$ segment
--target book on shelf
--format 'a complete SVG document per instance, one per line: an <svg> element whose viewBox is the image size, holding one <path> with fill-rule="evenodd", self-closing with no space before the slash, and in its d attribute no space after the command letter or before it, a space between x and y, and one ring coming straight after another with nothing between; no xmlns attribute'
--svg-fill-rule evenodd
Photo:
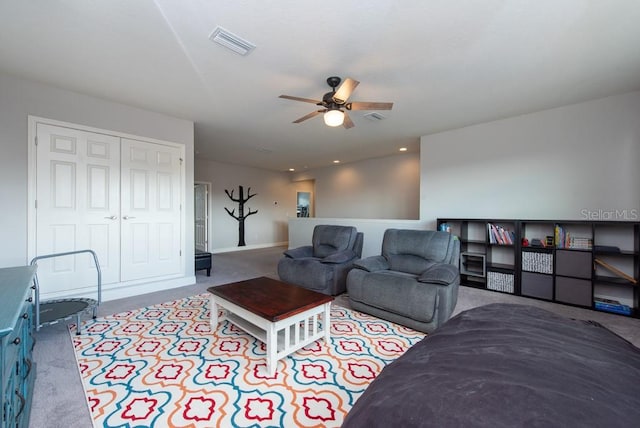
<svg viewBox="0 0 640 428"><path fill-rule="evenodd" d="M554 228L554 240L556 248L563 249L574 249L591 250L593 247L593 242L592 238L574 236L571 232L567 231L560 225L556 224Z"/></svg>
<svg viewBox="0 0 640 428"><path fill-rule="evenodd" d="M594 300L594 305L595 309L610 312L627 315L631 315L631 308L627 305L622 304L617 300L595 297Z"/></svg>
<svg viewBox="0 0 640 428"><path fill-rule="evenodd" d="M489 239L490 244L507 245L513 245L516 239L515 232L506 229L502 226L499 226L491 223L487 223Z"/></svg>

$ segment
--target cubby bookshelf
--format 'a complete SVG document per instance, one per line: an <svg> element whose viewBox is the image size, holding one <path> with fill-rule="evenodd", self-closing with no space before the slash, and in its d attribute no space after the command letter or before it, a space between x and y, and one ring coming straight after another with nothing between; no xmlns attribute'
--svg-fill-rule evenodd
<svg viewBox="0 0 640 428"><path fill-rule="evenodd" d="M461 240L461 285L598 310L640 318L640 222L621 221L534 220L437 218L438 228L444 225Z"/></svg>

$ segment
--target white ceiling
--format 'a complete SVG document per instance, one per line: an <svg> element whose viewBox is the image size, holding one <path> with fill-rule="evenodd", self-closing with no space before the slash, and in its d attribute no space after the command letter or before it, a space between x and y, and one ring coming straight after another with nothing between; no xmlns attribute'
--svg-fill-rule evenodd
<svg viewBox="0 0 640 428"><path fill-rule="evenodd" d="M0 0L0 71L64 88L194 121L197 157L276 170L312 168L329 165L335 159L348 162L396 153L401 145L418 152L420 136L448 129L640 89L640 0L406 0L245 1L181 0ZM350 112L355 128L328 128L319 116L297 125L290 122L314 110L315 105L277 98L281 94L317 99L329 90L325 79L332 74L361 81L350 101L394 101L393 110L381 112L387 119L375 123L363 117L367 112ZM258 46L245 58L207 40L216 26L221 26Z"/></svg>

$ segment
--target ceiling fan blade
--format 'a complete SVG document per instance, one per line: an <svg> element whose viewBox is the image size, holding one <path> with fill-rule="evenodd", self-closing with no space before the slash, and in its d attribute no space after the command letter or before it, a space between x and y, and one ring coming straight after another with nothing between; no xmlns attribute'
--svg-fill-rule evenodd
<svg viewBox="0 0 640 428"><path fill-rule="evenodd" d="M314 117L320 114L325 112L327 110L318 110L320 111L315 111L308 114L292 122L295 123L299 123L306 120Z"/></svg>
<svg viewBox="0 0 640 428"><path fill-rule="evenodd" d="M344 114L344 120L343 125L346 130L355 126L348 114L345 111Z"/></svg>
<svg viewBox="0 0 640 428"><path fill-rule="evenodd" d="M360 82L347 77L338 88L332 98L338 104L344 104L351 95Z"/></svg>
<svg viewBox="0 0 640 428"><path fill-rule="evenodd" d="M279 98L290 99L290 100L299 101L315 104L321 104L321 101L312 99L299 97L284 95L280 95Z"/></svg>
<svg viewBox="0 0 640 428"><path fill-rule="evenodd" d="M346 105L347 110L392 110L393 102L351 102Z"/></svg>

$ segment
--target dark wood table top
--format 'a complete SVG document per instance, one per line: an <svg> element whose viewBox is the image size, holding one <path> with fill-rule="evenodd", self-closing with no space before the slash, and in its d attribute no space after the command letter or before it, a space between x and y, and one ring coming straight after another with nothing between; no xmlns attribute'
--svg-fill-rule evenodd
<svg viewBox="0 0 640 428"><path fill-rule="evenodd" d="M288 284L281 281L265 277L259 277L243 281L217 286L209 287L207 291L268 320L274 322L285 319L304 311L329 302L334 301L333 297L298 286Z"/></svg>

